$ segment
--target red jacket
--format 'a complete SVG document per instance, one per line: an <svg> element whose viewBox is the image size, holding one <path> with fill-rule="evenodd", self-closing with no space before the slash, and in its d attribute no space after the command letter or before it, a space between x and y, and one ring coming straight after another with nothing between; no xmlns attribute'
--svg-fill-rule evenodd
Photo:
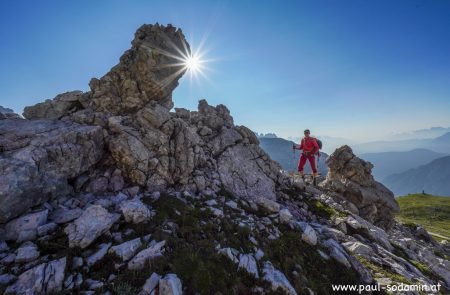
<svg viewBox="0 0 450 295"><path fill-rule="evenodd" d="M311 137L306 138L305 136L301 141L299 149L302 150L304 151L302 152L308 152L312 155L316 154L319 150L319 146L315 138Z"/></svg>

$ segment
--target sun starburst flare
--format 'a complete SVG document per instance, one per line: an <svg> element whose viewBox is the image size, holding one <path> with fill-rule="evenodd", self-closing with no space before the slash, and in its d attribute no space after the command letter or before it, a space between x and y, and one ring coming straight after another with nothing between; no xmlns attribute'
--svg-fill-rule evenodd
<svg viewBox="0 0 450 295"><path fill-rule="evenodd" d="M184 56L183 58L184 60L183 62L184 70L186 70L189 76L191 84L196 79L198 83L199 77L204 78L208 80L206 73L207 69L206 65L207 61L204 57L200 52L195 52Z"/></svg>
<svg viewBox="0 0 450 295"><path fill-rule="evenodd" d="M178 70L167 77L162 81L162 86L168 85L182 73L184 72L188 75L190 86L195 82L198 83L202 80L211 81L208 74L211 69L207 66L213 59L206 58L206 50L202 47L207 39L202 39L199 45L194 48L194 46L189 46L183 42L181 48L177 46L167 37L167 42L172 46L175 52L170 52L159 49L148 49L150 50L154 50L175 60L177 62L161 65L159 67L177 67Z"/></svg>
<svg viewBox="0 0 450 295"><path fill-rule="evenodd" d="M195 55L192 55L188 57L187 58L185 61L185 68L190 71L196 72L201 70L201 65L202 61L199 57Z"/></svg>

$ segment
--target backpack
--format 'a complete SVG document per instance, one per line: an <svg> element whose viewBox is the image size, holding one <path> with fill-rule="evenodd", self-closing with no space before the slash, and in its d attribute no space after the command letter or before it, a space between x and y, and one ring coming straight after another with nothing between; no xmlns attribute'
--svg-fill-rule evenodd
<svg viewBox="0 0 450 295"><path fill-rule="evenodd" d="M322 148L322 141L316 138L315 139L319 147L319 150L323 149Z"/></svg>

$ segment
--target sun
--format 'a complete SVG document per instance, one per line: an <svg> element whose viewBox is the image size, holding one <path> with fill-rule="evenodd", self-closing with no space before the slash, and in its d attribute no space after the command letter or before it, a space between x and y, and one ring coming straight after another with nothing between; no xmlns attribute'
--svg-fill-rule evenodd
<svg viewBox="0 0 450 295"><path fill-rule="evenodd" d="M197 52L198 53L192 53L184 56L183 62L184 68L192 76L202 75L205 70L205 65L206 61L202 58L202 55Z"/></svg>
<svg viewBox="0 0 450 295"><path fill-rule="evenodd" d="M209 64L216 59L207 58L207 51L203 46L205 39L202 39L202 41L197 47L191 46L183 42L181 47L178 46L171 42L170 42L173 47L174 52L170 52L163 50L155 49L161 54L171 58L175 62L170 62L162 66L165 67L176 67L177 71L173 73L163 81L164 85L169 84L175 79L186 72L188 75L189 83L198 82L202 79L206 79L210 83L209 74L211 71Z"/></svg>
<svg viewBox="0 0 450 295"><path fill-rule="evenodd" d="M193 72L197 72L201 70L202 62L202 61L199 56L198 56L194 54L187 57L186 58L184 62L184 65L186 69Z"/></svg>
<svg viewBox="0 0 450 295"><path fill-rule="evenodd" d="M188 73L190 82L196 81L198 82L200 78L204 78L208 80L208 76L207 73L209 69L207 66L210 59L205 59L205 53L198 49L195 51L189 52L182 55L182 62L183 70Z"/></svg>

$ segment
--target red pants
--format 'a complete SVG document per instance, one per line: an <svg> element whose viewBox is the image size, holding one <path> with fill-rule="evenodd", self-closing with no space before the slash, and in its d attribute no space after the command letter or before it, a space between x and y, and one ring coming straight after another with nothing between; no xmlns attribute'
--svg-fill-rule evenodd
<svg viewBox="0 0 450 295"><path fill-rule="evenodd" d="M315 161L315 156L313 155L306 155L302 154L298 165L298 170L299 172L303 172L305 164L306 164L306 160L308 160L311 166L313 173L317 173L317 171Z"/></svg>

